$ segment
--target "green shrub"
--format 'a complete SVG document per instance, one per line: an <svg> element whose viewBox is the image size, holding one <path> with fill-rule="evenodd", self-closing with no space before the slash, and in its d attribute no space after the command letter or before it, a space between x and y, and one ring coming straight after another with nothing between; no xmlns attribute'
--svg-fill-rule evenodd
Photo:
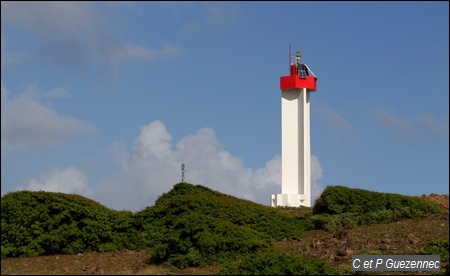
<svg viewBox="0 0 450 276"><path fill-rule="evenodd" d="M304 217L306 229L322 229L330 232L340 228L353 228L358 225L366 225L378 223L387 223L397 221L403 218L419 218L431 213L442 213L442 209L438 204L422 198L392 194L372 192L359 189L352 189L340 186L334 187L327 187L315 204L313 208L313 215Z"/></svg>
<svg viewBox="0 0 450 276"><path fill-rule="evenodd" d="M307 225L312 228L307 229L322 229L331 232L336 230L340 228L345 228L349 229L359 225L360 220L360 216L356 214L352 213L344 213L342 214L337 214L333 215L327 214L319 214L311 216L308 220L311 222Z"/></svg>
<svg viewBox="0 0 450 276"><path fill-rule="evenodd" d="M1 258L3 259L8 257L8 256L12 255L11 252L12 252L16 249L13 247L6 247L2 245L1 248Z"/></svg>
<svg viewBox="0 0 450 276"><path fill-rule="evenodd" d="M360 218L358 215L359 214L351 213L341 213L343 214L339 214L341 224L343 228L350 229L356 227L358 224L359 226Z"/></svg>
<svg viewBox="0 0 450 276"><path fill-rule="evenodd" d="M303 257L294 256L286 252L277 252L273 250L263 250L254 255L247 255L242 261L230 263L223 267L219 273L221 275L336 275L344 270L340 267L338 271L324 261L316 259L311 259Z"/></svg>
<svg viewBox="0 0 450 276"><path fill-rule="evenodd" d="M36 256L62 253L69 254L99 250L105 251L118 249L142 247L146 245L143 241L135 224L133 213L124 211L113 211L94 201L78 195L38 191L17 191L2 196L1 209L1 235L2 257Z"/></svg>
<svg viewBox="0 0 450 276"><path fill-rule="evenodd" d="M270 246L270 241L269 237L253 230L248 227L238 226L226 221L200 214L187 214L180 217L174 225L153 241L155 244L148 252L150 255L148 262L154 264L169 263L179 268L191 266L199 266L210 265L217 262L222 262L234 260L238 254L248 253L252 253L261 248L266 248Z"/></svg>
<svg viewBox="0 0 450 276"><path fill-rule="evenodd" d="M395 221L402 217L404 217L401 213L391 210L387 210L383 209L383 210L374 211L363 214L360 215L360 224L363 225L368 225L378 223L387 223Z"/></svg>
<svg viewBox="0 0 450 276"><path fill-rule="evenodd" d="M222 273L255 274L318 274L339 273L347 271L349 267L344 267L340 270L334 270L319 262L269 250L272 242L286 238L297 238L304 230L321 229L332 231L341 228L352 228L357 225L396 221L401 218L414 218L441 210L439 206L425 200L392 194L385 194L341 187L328 187L317 201L312 211L306 208L275 208L258 204L220 193L199 185L178 182L169 192L162 195L157 199L154 206L150 206L135 214L127 211L115 211L82 196L59 193L22 191L10 193L2 196L1 209L1 258L25 256L35 256L53 254L72 254L95 250L104 252L125 249L149 248L149 258L147 262L156 264L169 263L178 268L228 263L233 263L223 269ZM428 245L420 253L435 252L444 256L443 249L447 248L448 260L448 241Z"/></svg>
<svg viewBox="0 0 450 276"><path fill-rule="evenodd" d="M425 247L420 250L418 254L423 255L440 255L440 258L441 262L447 262L449 259L449 240L436 240L429 242Z"/></svg>
<svg viewBox="0 0 450 276"><path fill-rule="evenodd" d="M323 214L319 214L317 215L313 215L311 218L312 223L314 226L313 230L314 229L322 229L330 232L342 227L342 225L340 220L337 215Z"/></svg>
<svg viewBox="0 0 450 276"><path fill-rule="evenodd" d="M307 228L302 219L297 216L288 214L276 208L266 206L213 191L200 185L194 185L186 183L177 183L170 192L164 194L157 199L154 206L145 209L137 213L136 218L143 229L151 222L155 225L159 226L170 227L177 220L178 216L188 213L197 213L228 221L235 225L249 227L259 232L265 233L276 240L284 238L296 237Z"/></svg>
<svg viewBox="0 0 450 276"><path fill-rule="evenodd" d="M338 227L352 228L357 225L379 223L386 223L395 221L404 218L419 218L428 214L442 212L442 207L438 204L423 198L389 193L383 193L368 191L360 189L353 189L341 186L328 186L318 199L313 207L313 219L316 229L334 229Z"/></svg>
<svg viewBox="0 0 450 276"><path fill-rule="evenodd" d="M342 186L328 186L323 192L313 207L313 214L322 214L320 213L336 214L349 212L350 213L359 213L357 214L372 212L382 210L400 210L405 207L408 207L415 217L423 215L421 214L435 213L441 210L441 206L438 204L423 198L389 193L383 193L370 191L359 189L354 189Z"/></svg>
<svg viewBox="0 0 450 276"><path fill-rule="evenodd" d="M310 215L295 215L295 212L262 205L213 191L202 186L185 183L177 183L172 190L164 194L157 199L155 205L144 209L135 215L136 222L145 233L148 241L150 257L148 263L158 264L167 262L177 267L210 265L216 262L221 262L233 260L240 255L270 246L270 242L284 238L295 238L311 225Z"/></svg>

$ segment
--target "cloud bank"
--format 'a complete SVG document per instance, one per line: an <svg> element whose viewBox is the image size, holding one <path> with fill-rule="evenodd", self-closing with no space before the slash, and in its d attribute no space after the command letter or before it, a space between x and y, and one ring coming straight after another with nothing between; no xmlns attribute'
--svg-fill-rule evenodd
<svg viewBox="0 0 450 276"><path fill-rule="evenodd" d="M448 119L439 120L429 114L419 114L407 117L402 117L389 110L380 107L370 110L372 123L388 131L386 132L392 134L401 141L411 142L415 142L419 141L427 136L434 139L444 139L448 140L449 136L449 126Z"/></svg>
<svg viewBox="0 0 450 276"><path fill-rule="evenodd" d="M270 205L270 195L281 193L281 158L277 154L262 167L254 170L245 166L242 159L229 153L217 139L213 130L209 128L202 128L195 133L183 138L173 146L172 137L162 122L156 120L147 125L141 127L139 136L133 141L131 152L127 151L125 143L115 142L110 149L111 156L118 166L116 173L111 174L88 189L86 174L73 166L63 170L55 169L42 176L40 180L28 180L28 188L34 190L39 189L53 191L61 191L82 193L113 209L137 211L154 204L155 200L164 193L170 191L174 184L181 182L181 165L186 164L185 181L189 183L201 185L223 193L266 205ZM322 174L322 169L316 156L312 155L312 197L313 201L319 196L323 189L319 184Z"/></svg>
<svg viewBox="0 0 450 276"><path fill-rule="evenodd" d="M8 38L2 33L2 67L20 63L25 60L41 61L48 60L53 64L61 68L78 71L84 71L94 67L109 77L114 77L123 62L132 61L150 61L161 58L169 58L183 55L185 51L182 47L168 43L164 44L160 47L151 47L144 45L113 38L118 28L117 22L109 19L106 7L110 5L106 3L76 2L68 2L2 2L2 26L15 28L24 30L33 34L36 39L29 46L33 49L27 49L28 52L10 51L3 40Z"/></svg>
<svg viewBox="0 0 450 276"><path fill-rule="evenodd" d="M123 143L115 143L111 149L111 154L120 168L117 175L112 175L95 186L94 195L101 201L116 209L122 208L136 210L152 205L159 195L170 190L173 185L181 181L181 165L186 164L185 182L199 184L220 192L266 205L270 204L270 194L281 193L281 158L277 155L267 162L264 167L254 170L245 166L242 159L229 153L217 139L213 130L209 128L203 128L179 141L174 148L171 142L172 138L162 121L155 121L141 128L140 135L133 141L131 154L127 151ZM322 189L318 183L322 175L322 170L316 156L312 156L312 179L313 201L321 193Z"/></svg>
<svg viewBox="0 0 450 276"><path fill-rule="evenodd" d="M1 151L18 150L24 150L35 149L43 147L51 147L56 145L66 139L86 135L92 135L96 132L94 127L89 123L83 122L74 118L61 116L54 110L41 104L30 95L22 93L13 99L9 99L8 92L2 82L1 87ZM67 91L61 88L57 88L43 95L49 97L68 97L69 95Z"/></svg>
<svg viewBox="0 0 450 276"><path fill-rule="evenodd" d="M233 3L229 2L205 2L201 3L202 7L201 14L194 20L188 22L182 29L182 34L192 34L201 32L209 29L216 30L224 28L228 28L236 25L240 16L240 11L238 7Z"/></svg>
<svg viewBox="0 0 450 276"><path fill-rule="evenodd" d="M39 191L59 192L66 193L77 194L89 197L91 196L91 192L87 185L88 178L86 174L78 168L74 167L69 167L65 169L53 168L47 173L41 174L39 180L33 179L29 179L26 190Z"/></svg>

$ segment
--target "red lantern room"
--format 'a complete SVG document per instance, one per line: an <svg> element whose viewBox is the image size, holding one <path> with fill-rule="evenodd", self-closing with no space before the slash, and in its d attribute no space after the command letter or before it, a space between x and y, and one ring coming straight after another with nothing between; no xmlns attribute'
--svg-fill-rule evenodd
<svg viewBox="0 0 450 276"><path fill-rule="evenodd" d="M316 91L317 81L316 77L309 68L306 64L300 63L301 58L299 50L296 54L296 63L290 62L290 76L284 76L280 77L280 90L294 89L305 88L309 91L307 92L312 92Z"/></svg>

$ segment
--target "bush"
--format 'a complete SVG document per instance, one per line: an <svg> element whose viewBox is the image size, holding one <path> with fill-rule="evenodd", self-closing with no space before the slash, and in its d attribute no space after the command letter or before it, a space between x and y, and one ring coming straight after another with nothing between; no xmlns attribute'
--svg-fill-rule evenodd
<svg viewBox="0 0 450 276"><path fill-rule="evenodd" d="M429 242L423 249L419 250L418 254L423 255L440 255L440 261L443 262L447 262L449 259L449 241L447 240L436 240Z"/></svg>
<svg viewBox="0 0 450 276"><path fill-rule="evenodd" d="M402 213L396 212L392 210L388 210L382 209L384 210L381 210L369 212L365 214L360 215L360 224L362 225L366 225L380 223L387 223L395 221L405 216L402 216Z"/></svg>
<svg viewBox="0 0 450 276"><path fill-rule="evenodd" d="M357 225L392 222L404 218L419 218L425 215L433 213L438 213L442 211L442 207L438 204L423 198L386 193L373 192L360 189L353 189L341 186L328 186L318 199L313 207L313 215L310 220L316 229L323 229L331 231L340 227L351 228Z"/></svg>
<svg viewBox="0 0 450 276"><path fill-rule="evenodd" d="M341 267L338 271L322 260L312 259L294 256L286 252L277 252L273 250L264 250L259 252L255 255L249 255L239 262L234 262L227 265L218 273L221 275L337 275L338 273L343 271Z"/></svg>
<svg viewBox="0 0 450 276"><path fill-rule="evenodd" d="M310 226L309 230L316 229L322 229L331 232L337 229L344 228L348 229L353 228L358 225L359 225L360 221L360 216L356 214L350 213L345 213L341 214L337 214L333 215L327 214L322 214L314 215L308 218L310 223L306 225Z"/></svg>
<svg viewBox="0 0 450 276"><path fill-rule="evenodd" d="M188 214L180 217L176 223L170 228L165 231L164 235L160 235L154 240L155 246L148 251L151 257L147 262L154 264L169 263L174 266L180 268L191 266L201 266L233 260L240 254L247 253L252 253L262 248L266 248L270 246L270 238L247 227L237 226L226 221L199 214Z"/></svg>
<svg viewBox="0 0 450 276"><path fill-rule="evenodd" d="M342 227L341 221L337 215L323 214L317 214L319 215L314 215L311 217L312 225L314 225L314 229L322 229L330 232Z"/></svg>
<svg viewBox="0 0 450 276"><path fill-rule="evenodd" d="M144 229L151 220L154 225L168 227L174 224L178 217L183 214L190 213L197 213L228 221L239 226L250 227L256 231L264 233L276 240L284 238L296 237L307 228L306 226L298 216L288 214L276 208L266 206L213 191L200 185L194 185L186 183L177 183L170 192L165 193L156 200L155 206L149 207L137 213L135 216Z"/></svg>
<svg viewBox="0 0 450 276"><path fill-rule="evenodd" d="M54 254L72 254L97 250L105 251L118 249L142 247L146 245L140 237L139 232L135 224L133 214L125 211L113 211L96 202L78 195L38 191L20 191L6 194L2 197L1 208L1 235L2 257L9 257L34 256Z"/></svg>
<svg viewBox="0 0 450 276"><path fill-rule="evenodd" d="M376 212L382 210L390 210L395 211L404 210L405 207L408 208L412 217L419 217L425 214L434 213L438 212L442 209L440 205L436 203L423 198L402 195L390 193L383 193L375 192L359 189L353 189L341 186L328 186L323 192L313 207L313 214L321 214L325 213L329 214L352 213L362 214L372 212Z"/></svg>
<svg viewBox="0 0 450 276"><path fill-rule="evenodd" d="M359 226L360 218L357 214L351 213L343 213L339 215L341 223L343 228L350 229L356 227L358 224Z"/></svg>
<svg viewBox="0 0 450 276"><path fill-rule="evenodd" d="M111 251L121 249L132 249L154 247L155 256L168 259L163 250L169 251L177 244L181 246L190 239L197 243L197 249L184 252L187 259L170 257L181 264L186 263L198 265L206 260L201 259L214 250L221 252L244 252L253 247L266 246L270 241L296 237L307 228L305 218L270 207L258 204L220 193L199 185L178 183L171 191L160 196L156 202L155 206L149 207L135 214L125 211L113 211L94 201L81 196L61 193L22 191L9 193L3 196L1 207L2 216L1 221L2 257L36 256L54 254L72 254L96 250L101 251ZM179 225L192 226L187 217L193 218L200 215L205 218L205 223L209 223L208 228L193 238L172 236L183 231ZM236 241L226 240L227 234L220 234L219 229L230 231ZM171 244L158 244L160 242L171 242ZM218 258L220 254L211 254ZM223 249L224 245L232 247ZM172 240L166 236L168 232ZM221 240L219 244L214 243Z"/></svg>

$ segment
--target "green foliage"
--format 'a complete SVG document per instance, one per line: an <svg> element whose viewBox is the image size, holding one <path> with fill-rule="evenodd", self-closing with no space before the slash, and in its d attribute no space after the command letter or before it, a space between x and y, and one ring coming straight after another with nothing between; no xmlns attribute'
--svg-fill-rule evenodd
<svg viewBox="0 0 450 276"><path fill-rule="evenodd" d="M439 204L430 201L423 198L402 195L390 193L383 193L370 191L359 189L354 189L342 186L328 186L323 192L320 197L316 202L313 208L313 214L320 214L325 213L329 214L352 213L360 214L379 211L382 210L390 210L397 211L408 207L412 216L417 217L423 214L435 213L441 210Z"/></svg>
<svg viewBox="0 0 450 276"><path fill-rule="evenodd" d="M185 183L177 183L169 193L163 195L156 201L155 206L149 207L137 213L136 216L137 223L143 228L149 227L149 222L152 222L153 226L164 227L170 227L174 225L180 215L187 214L200 214L226 221L238 226L248 227L258 232L262 232L273 239L277 240L287 237L297 237L300 233L306 229L306 224L302 222L304 219L298 216L291 215L271 207L258 204L231 196L216 192L202 186Z"/></svg>
<svg viewBox="0 0 450 276"><path fill-rule="evenodd" d="M361 223L359 224L366 224L366 225L378 223L387 223L392 222L402 217L397 211L397 213L392 210L381 209L383 210L374 211L364 214L360 215L361 219Z"/></svg>
<svg viewBox="0 0 450 276"><path fill-rule="evenodd" d="M253 255L247 255L243 260L230 263L223 268L219 273L221 275L336 275L345 271L342 268L336 269L332 267L324 261L316 259L311 259L303 257L294 256L286 252L277 252L273 250L262 250Z"/></svg>
<svg viewBox="0 0 450 276"><path fill-rule="evenodd" d="M191 266L198 266L211 265L217 262L223 262L235 259L238 254L255 252L257 249L269 247L270 243L267 236L253 230L248 227L238 226L227 221L200 214L185 214L180 217L173 226L155 240L155 246L148 251L151 256L149 262L155 264L159 264L167 262L179 268Z"/></svg>
<svg viewBox="0 0 450 276"><path fill-rule="evenodd" d="M235 259L238 255L269 247L271 241L296 237L307 228L308 216L300 216L285 212L279 209L261 205L217 192L202 186L185 183L175 184L172 190L158 198L155 205L147 208L135 214L125 211L117 211L111 210L96 202L80 196L61 193L21 191L7 194L2 197L2 257L34 256L65 253L70 254L93 251L112 251L122 249L150 248L151 256L150 261L157 263L168 262L180 267L191 266L199 266Z"/></svg>
<svg viewBox="0 0 450 276"><path fill-rule="evenodd" d="M220 273L230 274L346 274L349 267L331 268L321 261L307 259L273 251L270 243L286 238L297 238L304 230L321 229L332 231L341 228L352 228L358 225L393 221L403 218L416 218L440 210L440 206L424 199L390 194L385 194L341 187L328 187L317 201L311 213L311 208L275 208L258 204L214 191L202 186L179 182L167 193L162 194L153 205L136 213L111 210L96 202L78 195L60 193L24 191L9 193L2 197L1 208L1 257L38 256L52 254L71 254L96 250L103 252L125 249L149 248L148 263L157 264L167 263L179 268L229 263ZM436 241L423 249L419 254L439 254L448 260L448 241Z"/></svg>
<svg viewBox="0 0 450 276"><path fill-rule="evenodd" d="M149 207L135 214L137 221L146 232L152 248L149 252L151 256L148 262L155 263L168 262L178 267L193 266L200 266L234 259L237 255L269 246L270 242L278 239L296 237L307 228L307 220L303 217L288 214L276 208L261 205L210 190L202 186L185 183L177 183L169 193L164 194L156 201L155 206Z"/></svg>
<svg viewBox="0 0 450 276"><path fill-rule="evenodd" d="M419 250L418 254L423 255L440 255L440 261L443 262L448 262L449 258L449 240L436 240L429 242L423 249Z"/></svg>
<svg viewBox="0 0 450 276"><path fill-rule="evenodd" d="M113 211L96 202L78 195L37 191L19 191L6 194L2 197L1 208L1 235L2 257L35 256L62 253L71 254L96 250L104 251L129 248L135 248L145 246L136 227L132 213L124 211Z"/></svg>
<svg viewBox="0 0 450 276"><path fill-rule="evenodd" d="M339 228L352 228L358 225L365 225L377 223L389 223L404 218L419 218L427 214L440 212L443 209L438 204L422 198L388 193L381 193L357 189L353 189L341 186L328 186L318 199L313 207L313 216L309 218L310 222L309 227L314 227L309 229L323 229L328 231L332 231Z"/></svg>
<svg viewBox="0 0 450 276"><path fill-rule="evenodd" d="M310 219L312 228L310 228L310 230L315 229L322 229L330 232L336 229L341 227L340 221L337 218L339 217L328 214L316 214L318 215L313 215Z"/></svg>
<svg viewBox="0 0 450 276"><path fill-rule="evenodd" d="M351 229L360 224L360 219L358 215L353 213L348 213L338 214L332 215L324 213L325 214L319 214L311 216L309 219L311 223L306 225L309 225L309 230L316 229L322 229L331 232L338 229L343 228Z"/></svg>

